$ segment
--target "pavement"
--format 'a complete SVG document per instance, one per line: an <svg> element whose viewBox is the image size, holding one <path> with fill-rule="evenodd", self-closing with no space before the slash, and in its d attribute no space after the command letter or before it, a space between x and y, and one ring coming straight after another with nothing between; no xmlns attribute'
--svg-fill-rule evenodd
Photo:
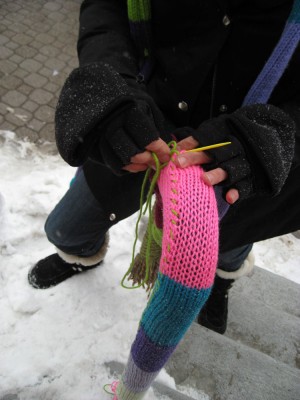
<svg viewBox="0 0 300 400"><path fill-rule="evenodd" d="M12 130L18 136L37 143L47 141L54 142L54 112L60 90L67 76L78 65L76 47L79 11L81 0L55 0L51 1L41 0L0 0L0 130Z"/></svg>

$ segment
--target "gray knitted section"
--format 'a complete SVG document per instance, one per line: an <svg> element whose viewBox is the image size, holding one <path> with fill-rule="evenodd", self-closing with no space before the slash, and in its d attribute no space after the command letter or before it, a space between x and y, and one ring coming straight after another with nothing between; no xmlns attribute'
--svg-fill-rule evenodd
<svg viewBox="0 0 300 400"><path fill-rule="evenodd" d="M128 388L127 389L121 380L118 386L116 393L118 397L118 399L123 400L142 400L146 392L135 393L131 392Z"/></svg>
<svg viewBox="0 0 300 400"><path fill-rule="evenodd" d="M116 393L119 400L139 400L143 398L147 390L151 385L159 372L157 371L152 373L146 372L137 367L133 359L131 353L130 355L125 370L119 383L117 387Z"/></svg>

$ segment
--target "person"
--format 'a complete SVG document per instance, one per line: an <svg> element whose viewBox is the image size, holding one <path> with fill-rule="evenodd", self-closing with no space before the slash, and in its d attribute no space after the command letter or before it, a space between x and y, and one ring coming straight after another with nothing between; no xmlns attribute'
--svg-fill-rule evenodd
<svg viewBox="0 0 300 400"><path fill-rule="evenodd" d="M175 165L183 169L200 164L204 169L203 180L224 197L219 201L220 233L217 273L211 294L198 317L199 323L220 333L225 333L227 321L228 292L235 279L251 272L254 262L251 253L252 243L300 229L300 213L297 199L300 193L300 85L299 72L300 2L289 0L226 0L176 2L104 0L84 0L81 6L78 46L79 67L72 71L61 91L55 117L57 147L63 159L72 166L80 166L76 179L44 224L47 236L58 252L38 262L29 272L29 283L36 288L48 288L74 275L98 266L104 258L108 247L110 227L139 209L140 189L146 168L154 166L153 152L162 164L170 160L169 140L176 139L179 150L188 150L221 142L232 142L227 146L205 152L184 152L176 158Z"/></svg>
<svg viewBox="0 0 300 400"><path fill-rule="evenodd" d="M70 75L62 92L56 114L56 134L58 147L64 159L72 165L84 164L75 183L50 215L46 224L46 232L49 239L58 249L58 253L37 264L29 273L29 280L33 286L42 288L54 285L74 274L90 269L103 259L107 244L104 237L111 226L134 212L138 207L138 197L142 174L120 174L124 171L140 171L153 162L150 153L154 150L162 162L168 159L168 132L174 133L175 128L189 126L194 133L183 141L183 147L191 147L233 137L238 150L219 149L216 161L204 166L210 171L205 174L211 184L221 184L229 203L234 203L242 192L249 191L250 198L238 201L229 211L221 223L219 266L215 286L219 305L213 312L224 310L214 317L224 331L226 316L226 293L233 280L251 269L253 262L250 251L253 242L297 230L299 226L299 214L297 205L299 156L298 139L294 151L286 145L299 131L299 81L297 71L299 56L298 48L290 57L289 64L273 89L267 104L243 107L244 99L281 36L292 9L293 1L260 2L253 4L246 1L216 2L208 5L204 2L193 2L187 7L172 4L172 17L167 15L170 4L152 2L151 33L149 21L138 21L133 12L135 2L129 2L128 9L133 15L129 24L125 4L116 1L108 2L84 1L81 7L78 47L80 67ZM270 176L271 162L258 153L259 142L247 142L249 133L261 131L267 138L261 147L269 149L273 162L278 157L273 136L270 142L268 137L282 128L286 131L285 150L293 160L283 160L286 175L280 177ZM185 159L188 164L208 162L207 155L190 153ZM152 58L139 57L145 46L154 49ZM296 1L293 19L299 21ZM182 33L186 28L189 32L185 38ZM106 78L111 87L105 87ZM269 25L263 25L262 21L269 21ZM293 42L287 45L293 50Z"/></svg>

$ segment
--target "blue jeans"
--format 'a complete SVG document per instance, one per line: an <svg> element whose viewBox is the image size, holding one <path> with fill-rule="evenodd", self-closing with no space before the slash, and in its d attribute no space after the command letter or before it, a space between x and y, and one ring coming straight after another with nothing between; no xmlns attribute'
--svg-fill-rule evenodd
<svg viewBox="0 0 300 400"><path fill-rule="evenodd" d="M83 172L81 170L76 176L71 186L64 196L49 215L45 225L45 230L49 241L65 253L82 257L87 257L92 256L98 252L104 242L105 235L113 223L105 217L101 205L94 196L88 186ZM249 253L253 245L246 245L226 252L220 253L219 256L218 268L227 271L233 271L238 270Z"/></svg>
<svg viewBox="0 0 300 400"><path fill-rule="evenodd" d="M112 224L105 218L100 204L95 198L88 186L83 172L81 170L73 180L71 186L64 196L49 215L45 224L45 230L48 240L58 248L68 254L84 257L88 257L96 254L104 242L105 234Z"/></svg>

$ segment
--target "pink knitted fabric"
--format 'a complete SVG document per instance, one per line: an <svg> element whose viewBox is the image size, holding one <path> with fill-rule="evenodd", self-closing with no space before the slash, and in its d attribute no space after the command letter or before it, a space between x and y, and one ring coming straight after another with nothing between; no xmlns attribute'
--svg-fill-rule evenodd
<svg viewBox="0 0 300 400"><path fill-rule="evenodd" d="M203 171L200 166L192 166L183 169L175 166L171 161L161 172L158 182L159 190L163 200L163 231L162 254L160 262L160 272L187 287L199 289L210 288L213 284L215 273L215 268L210 268L217 265L218 243L218 214L215 196L213 188L205 184L202 179ZM202 236L205 240L201 240Z"/></svg>

